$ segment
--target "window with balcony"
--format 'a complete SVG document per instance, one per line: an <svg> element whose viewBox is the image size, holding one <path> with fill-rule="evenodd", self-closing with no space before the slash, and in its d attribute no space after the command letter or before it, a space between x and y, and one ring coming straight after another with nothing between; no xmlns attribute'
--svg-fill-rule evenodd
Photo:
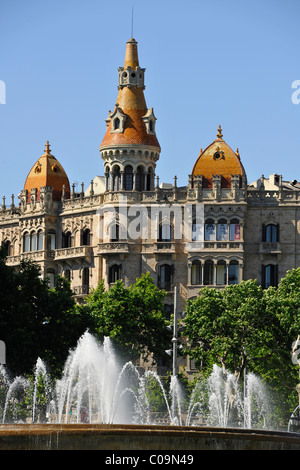
<svg viewBox="0 0 300 470"><path fill-rule="evenodd" d="M12 254L12 246L10 241L6 240L5 242L2 242L2 247L5 255L7 256L11 256Z"/></svg>
<svg viewBox="0 0 300 470"><path fill-rule="evenodd" d="M204 264L204 275L203 284L206 285L211 285L213 284L214 276L214 264L212 260L206 260Z"/></svg>
<svg viewBox="0 0 300 470"><path fill-rule="evenodd" d="M90 244L90 231L89 229L85 229L84 231L83 229L82 236L82 245L85 246L89 246Z"/></svg>
<svg viewBox="0 0 300 470"><path fill-rule="evenodd" d="M118 223L114 222L110 225L109 230L109 238L111 242L115 242L120 240L120 227Z"/></svg>
<svg viewBox="0 0 300 470"><path fill-rule="evenodd" d="M29 252L30 250L30 235L29 233L25 233L23 236L23 252Z"/></svg>
<svg viewBox="0 0 300 470"><path fill-rule="evenodd" d="M144 170L142 166L140 166L137 168L136 179L136 190L139 191L143 191L144 189L144 181L145 179L144 174Z"/></svg>
<svg viewBox="0 0 300 470"><path fill-rule="evenodd" d="M162 222L159 224L158 237L158 241L161 242L171 242L172 236L172 226L170 223L166 222Z"/></svg>
<svg viewBox="0 0 300 470"><path fill-rule="evenodd" d="M125 171L124 176L125 177L124 182L124 189L130 191L132 191L133 187L133 170L132 166L128 165L125 167Z"/></svg>
<svg viewBox="0 0 300 470"><path fill-rule="evenodd" d="M200 285L202 282L202 266L200 261L198 260L196 260L192 262L191 273L191 284L194 285Z"/></svg>
<svg viewBox="0 0 300 470"><path fill-rule="evenodd" d="M216 239L216 229L214 221L211 219L207 219L205 222L204 240L207 241L215 241Z"/></svg>
<svg viewBox="0 0 300 470"><path fill-rule="evenodd" d="M238 261L234 260L231 260L228 266L228 284L238 284L239 282L239 266Z"/></svg>
<svg viewBox="0 0 300 470"><path fill-rule="evenodd" d="M50 250L55 250L56 246L56 234L54 230L49 230L47 234L47 249Z"/></svg>
<svg viewBox="0 0 300 470"><path fill-rule="evenodd" d="M220 241L227 241L228 239L228 227L227 222L225 219L221 219L218 221L217 228L217 240Z"/></svg>
<svg viewBox="0 0 300 470"><path fill-rule="evenodd" d="M263 240L261 241L270 243L273 242L279 242L279 224L268 224L267 226L263 225L262 236L263 234Z"/></svg>
<svg viewBox="0 0 300 470"><path fill-rule="evenodd" d="M229 240L232 241L240 240L240 224L238 219L233 219L230 221L229 230Z"/></svg>
<svg viewBox="0 0 300 470"><path fill-rule="evenodd" d="M114 166L112 173L112 190L115 191L119 191L121 188L121 177L120 168L117 164L116 166Z"/></svg>
<svg viewBox="0 0 300 470"><path fill-rule="evenodd" d="M82 294L88 294L89 292L89 283L90 271L88 267L86 267L83 269L82 276Z"/></svg>
<svg viewBox="0 0 300 470"><path fill-rule="evenodd" d="M67 248L71 247L71 232L69 231L62 233L62 248Z"/></svg>
<svg viewBox="0 0 300 470"><path fill-rule="evenodd" d="M43 233L40 229L40 231L38 231L37 238L37 249L39 250L43 250L44 246L43 247L44 243L43 239L44 237L43 238Z"/></svg>
<svg viewBox="0 0 300 470"><path fill-rule="evenodd" d="M227 283L227 274L226 263L224 260L220 260L217 262L216 271L216 285L226 285Z"/></svg>

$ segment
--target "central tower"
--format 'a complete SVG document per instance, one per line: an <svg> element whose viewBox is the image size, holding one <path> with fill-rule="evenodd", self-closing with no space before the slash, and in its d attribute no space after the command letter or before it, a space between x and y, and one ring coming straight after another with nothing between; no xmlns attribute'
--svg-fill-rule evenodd
<svg viewBox="0 0 300 470"><path fill-rule="evenodd" d="M145 191L154 189L154 179L156 163L160 154L160 146L157 139L155 130L156 118L152 107L148 110L144 95L144 79L145 69L139 66L137 43L132 37L126 44L126 50L124 67L119 67L118 71L119 75L118 96L113 112L109 111L109 115L106 121L107 129L100 147L101 156L104 161L106 182L106 190Z"/></svg>

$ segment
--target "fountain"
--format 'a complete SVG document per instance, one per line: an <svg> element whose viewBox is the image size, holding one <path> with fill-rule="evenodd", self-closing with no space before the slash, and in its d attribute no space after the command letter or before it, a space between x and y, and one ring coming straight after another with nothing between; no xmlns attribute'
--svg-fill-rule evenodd
<svg viewBox="0 0 300 470"><path fill-rule="evenodd" d="M134 442L139 443L143 436L146 448L152 448L153 442L165 449L184 449L186 445L196 449L209 443L204 438L208 433L212 440L210 445L216 446L222 429L222 439L228 447L228 439L224 441L224 437L229 435L240 444L245 441L250 442L245 430L250 430L249 434L253 442L253 436L267 433L269 438L264 437L263 442L270 442L272 447L278 436L270 439L270 431L266 431L268 424L268 408L267 395L258 377L248 373L244 391L239 387L233 374L224 371L216 365L208 379L199 381L195 387L187 404L177 377L172 375L168 393L161 378L154 371L147 371L143 374L130 362L121 364L114 352L110 339L106 337L103 344L99 344L93 336L87 332L79 339L76 349L70 352L60 379L52 383L42 360L38 358L35 369L33 384L23 377L17 377L10 381L4 367L0 366L0 418L3 423L0 427L0 450L3 443L3 435L12 429L18 429L17 436L25 435L27 440L37 433L40 438L33 440L38 448L54 445L51 437L53 433L60 436L56 442L69 448L68 440L71 434L79 447L83 444L85 437L93 440L99 433L106 437L101 445L126 446L113 448L126 448ZM165 427L158 419L152 401L153 393L160 402L160 410L164 407ZM300 437L290 434L289 439L294 439L300 447ZM102 448L94 442L85 444L89 448ZM126 440L131 435L135 439L129 444ZM154 440L151 445L147 440L151 435ZM127 443L121 444L121 434ZM238 433L239 439L233 438ZM242 431L243 439L239 436ZM80 443L77 435L81 436ZM15 442L9 445L16 446Z"/></svg>

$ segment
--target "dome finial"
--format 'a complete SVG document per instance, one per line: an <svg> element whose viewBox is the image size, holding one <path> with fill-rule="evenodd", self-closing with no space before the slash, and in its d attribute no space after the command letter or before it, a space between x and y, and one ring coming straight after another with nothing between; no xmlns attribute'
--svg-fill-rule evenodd
<svg viewBox="0 0 300 470"><path fill-rule="evenodd" d="M223 137L221 125L219 125L218 129L217 138L223 139L221 138Z"/></svg>
<svg viewBox="0 0 300 470"><path fill-rule="evenodd" d="M47 141L45 150L45 154L47 155L50 155L50 145L48 139Z"/></svg>

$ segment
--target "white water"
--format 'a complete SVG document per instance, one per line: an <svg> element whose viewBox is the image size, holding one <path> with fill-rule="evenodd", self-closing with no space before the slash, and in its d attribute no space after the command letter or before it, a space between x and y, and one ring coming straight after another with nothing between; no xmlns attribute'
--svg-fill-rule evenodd
<svg viewBox="0 0 300 470"><path fill-rule="evenodd" d="M212 426L227 427L233 424L243 427L265 427L268 408L265 392L259 379L251 373L247 375L245 392L239 387L233 374L223 372L216 364L209 378L198 382L192 393L189 403L185 403L181 387L177 377L172 376L169 390L167 393L160 377L154 371L146 371L142 376L131 362L122 365L116 356L109 338L105 338L103 344L99 344L92 335L86 333L79 339L76 349L72 350L67 358L61 379L57 381L51 386L45 365L39 357L34 372L34 382L32 394L32 410L28 414L27 421L37 422L39 418L38 410L44 406L47 412L48 422L68 423L81 422L114 424L119 423L154 424L153 406L151 402L151 387L155 384L156 398L159 394L165 410L168 423L175 425L194 425L196 419L201 419L201 423ZM15 414L11 411L18 408L17 392L23 390L22 398L29 389L29 383L23 377L17 377L10 383L4 367L0 371L0 392L4 390L5 398L0 415L4 424ZM41 385L44 386L44 395L40 401L38 390ZM186 414L184 423L182 416Z"/></svg>

